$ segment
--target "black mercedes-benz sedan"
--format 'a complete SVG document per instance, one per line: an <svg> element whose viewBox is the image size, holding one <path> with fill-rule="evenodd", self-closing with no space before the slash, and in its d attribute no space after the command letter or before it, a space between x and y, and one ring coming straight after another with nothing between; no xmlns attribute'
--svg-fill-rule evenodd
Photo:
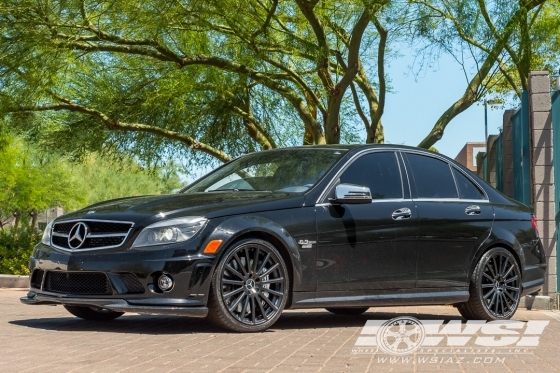
<svg viewBox="0 0 560 373"><path fill-rule="evenodd" d="M461 165L444 156L417 148L389 145L334 145L287 148L249 154L229 162L173 195L133 197L100 203L60 217L50 223L30 259L30 292L21 301L29 305L62 304L72 315L89 320L111 320L127 312L203 317L231 331L250 332L266 330L277 321L284 309L322 308L339 315L357 315L374 306L453 304L466 319L498 320L512 317L522 296L537 291L544 283L546 260L531 208L504 196Z"/></svg>

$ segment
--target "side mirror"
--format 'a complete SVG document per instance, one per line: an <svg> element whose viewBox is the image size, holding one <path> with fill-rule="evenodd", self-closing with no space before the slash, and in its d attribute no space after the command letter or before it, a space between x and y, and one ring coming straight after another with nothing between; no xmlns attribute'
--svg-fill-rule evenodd
<svg viewBox="0 0 560 373"><path fill-rule="evenodd" d="M371 193L369 188L364 186L349 184L340 184L336 186L335 193L335 199L329 199L331 204L364 204L371 203L372 199Z"/></svg>

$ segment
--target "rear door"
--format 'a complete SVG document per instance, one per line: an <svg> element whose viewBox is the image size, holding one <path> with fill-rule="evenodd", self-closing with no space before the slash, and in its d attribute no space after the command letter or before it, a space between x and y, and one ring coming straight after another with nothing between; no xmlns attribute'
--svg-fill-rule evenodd
<svg viewBox="0 0 560 373"><path fill-rule="evenodd" d="M410 175L413 198L417 206L419 218L419 234L416 288L424 288L465 286L468 280L468 268L475 250L488 237L493 221L493 207L489 204L484 192L464 173L441 158L418 153L406 152L407 166Z"/></svg>

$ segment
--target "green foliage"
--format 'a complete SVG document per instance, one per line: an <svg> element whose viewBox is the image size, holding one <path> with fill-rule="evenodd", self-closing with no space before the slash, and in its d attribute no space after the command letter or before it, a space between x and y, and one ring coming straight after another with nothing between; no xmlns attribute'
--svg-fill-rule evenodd
<svg viewBox="0 0 560 373"><path fill-rule="evenodd" d="M10 217L15 213L20 218L28 218L30 214L50 207L60 206L70 210L86 202L75 187L76 178L57 157L39 152L34 148L26 144L16 137L5 135L6 143L0 151L0 159L2 159L2 166L0 170L0 219Z"/></svg>
<svg viewBox="0 0 560 373"><path fill-rule="evenodd" d="M111 199L129 196L135 196L151 194L168 194L182 186L176 171L174 167L160 168L153 170L146 170L130 159L126 159L116 164L110 160L97 156L91 155L81 164L74 164L69 166L73 175L79 175L80 183L76 186L85 198L84 206Z"/></svg>
<svg viewBox="0 0 560 373"><path fill-rule="evenodd" d="M41 233L28 227L20 227L0 230L0 273L4 274L25 275L29 274L28 263L34 247L41 239Z"/></svg>
<svg viewBox="0 0 560 373"><path fill-rule="evenodd" d="M4 138L4 145L0 150L0 158L2 162L0 169L0 223L4 223L13 216L17 216L16 225L31 222L34 214L47 208L61 207L67 212L98 202L109 199L140 195L170 193L181 186L176 167L171 164L166 167L144 168L129 157L122 158L115 162L109 158L91 155L84 159L83 163L73 163L60 156L42 152L15 136L6 134Z"/></svg>
<svg viewBox="0 0 560 373"><path fill-rule="evenodd" d="M11 119L11 125L31 141L81 161L93 152L129 157L147 166L160 166L178 158L191 166L225 161L251 151L289 145L351 141L384 142L381 120L389 80L384 67L398 56L398 49L409 47L416 51L420 67L436 66L442 53L449 53L464 70L466 81L464 93L442 114L421 146L428 148L441 138L448 123L464 110L487 96L519 95L527 86L528 71L554 68L559 62L560 9L556 0L507 1L501 0L303 0L285 1L271 0L139 1L85 0L3 0L0 10L0 114Z"/></svg>
<svg viewBox="0 0 560 373"><path fill-rule="evenodd" d="M315 31L304 11L306 2L213 0L195 2L183 1L165 2L150 0L141 3L132 1L81 1L5 0L0 8L0 114L9 113L14 126L29 139L77 159L83 159L92 152L125 154L151 166L165 164L172 158L198 165L214 161L211 157L224 161L248 152L282 146L303 144L304 134L311 133L315 143L324 142L328 123L333 123L335 141L364 141L365 137L355 134L372 125L372 118L380 104L375 91L378 76L374 60L358 64L360 77L355 83L359 101L353 100L346 87L338 85L345 73L354 74L354 68L346 69L351 33L361 14L368 10L373 15L388 2L384 0L360 1L323 1L313 10L326 37L317 46ZM379 36L370 22L363 38L361 56L376 56ZM383 131L379 125L376 141L383 141ZM357 116L358 105L363 105L364 116ZM330 97L341 95L341 101L330 102Z"/></svg>

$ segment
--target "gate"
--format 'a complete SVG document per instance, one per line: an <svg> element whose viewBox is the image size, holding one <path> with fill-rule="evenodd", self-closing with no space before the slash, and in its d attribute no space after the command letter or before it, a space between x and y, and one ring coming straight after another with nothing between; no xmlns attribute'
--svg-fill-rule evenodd
<svg viewBox="0 0 560 373"><path fill-rule="evenodd" d="M528 92L524 91L522 95L522 104L520 109L518 109L512 117L512 131L513 153L514 194L514 199L531 206L530 171L530 166L529 111Z"/></svg>
<svg viewBox="0 0 560 373"><path fill-rule="evenodd" d="M551 111L552 119L553 141L553 156L554 172L555 194L555 219L556 233L555 237L557 243L558 242L559 236L560 221L559 217L560 205L560 187L557 183L560 178L560 91L556 91L552 96L552 113ZM560 289L560 276L557 276L557 281L558 289ZM560 263L557 262L557 272L560 268Z"/></svg>

